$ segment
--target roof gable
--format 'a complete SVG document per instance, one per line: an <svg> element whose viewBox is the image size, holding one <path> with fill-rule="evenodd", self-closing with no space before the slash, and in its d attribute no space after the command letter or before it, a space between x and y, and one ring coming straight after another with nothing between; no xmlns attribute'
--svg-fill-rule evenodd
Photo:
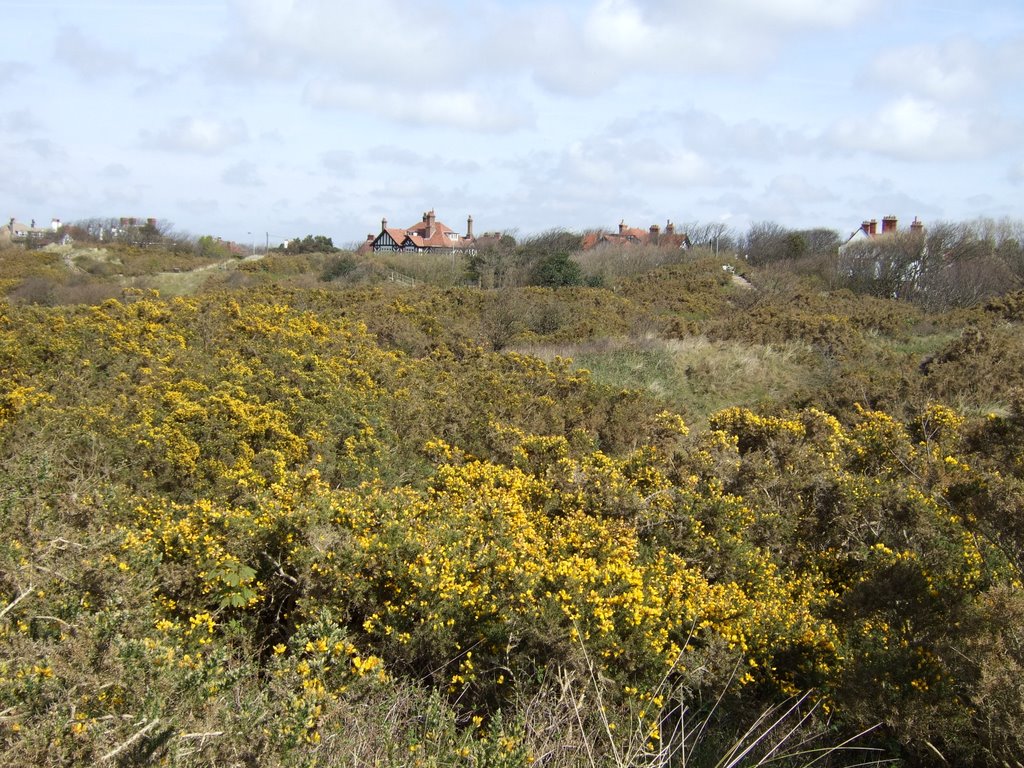
<svg viewBox="0 0 1024 768"><path fill-rule="evenodd" d="M391 249L442 250L464 250L476 247L476 239L471 236L463 236L442 222L436 220L433 210L423 214L422 220L405 229L387 227L386 218L382 222L382 229L377 238L368 241L370 247L379 250Z"/></svg>

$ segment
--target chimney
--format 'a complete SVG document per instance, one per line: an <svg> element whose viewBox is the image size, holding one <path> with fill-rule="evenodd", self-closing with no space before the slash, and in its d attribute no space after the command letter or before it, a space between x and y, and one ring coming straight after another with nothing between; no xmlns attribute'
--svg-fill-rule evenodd
<svg viewBox="0 0 1024 768"><path fill-rule="evenodd" d="M869 226L868 234L872 236L877 235L877 220L872 219L868 222Z"/></svg>
<svg viewBox="0 0 1024 768"><path fill-rule="evenodd" d="M467 219L466 239L472 240L474 238L473 231L473 218L470 214Z"/></svg>
<svg viewBox="0 0 1024 768"><path fill-rule="evenodd" d="M670 220L667 220L665 229L666 235L674 235L675 232L674 225Z"/></svg>
<svg viewBox="0 0 1024 768"><path fill-rule="evenodd" d="M912 233L919 234L923 232L923 224L916 216L910 226L910 230Z"/></svg>
<svg viewBox="0 0 1024 768"><path fill-rule="evenodd" d="M626 227L625 223L623 218L623 220L620 220L619 229L619 234L622 235L625 233Z"/></svg>
<svg viewBox="0 0 1024 768"><path fill-rule="evenodd" d="M657 244L659 240L660 234L660 226L656 224L652 224L649 229L649 242L653 244Z"/></svg>
<svg viewBox="0 0 1024 768"><path fill-rule="evenodd" d="M434 234L435 220L435 211L432 209L424 215L424 219L427 225L426 229L425 238L428 240L432 238Z"/></svg>
<svg viewBox="0 0 1024 768"><path fill-rule="evenodd" d="M383 231L387 229L387 221L386 217L383 217L381 221L381 230Z"/></svg>
<svg viewBox="0 0 1024 768"><path fill-rule="evenodd" d="M882 234L889 234L897 232L897 216L889 215L882 218Z"/></svg>
<svg viewBox="0 0 1024 768"><path fill-rule="evenodd" d="M866 234L870 234L870 228L871 224L869 220L864 220L861 226L861 230Z"/></svg>
<svg viewBox="0 0 1024 768"><path fill-rule="evenodd" d="M150 228L151 229L156 229L156 219L150 218L146 220L146 226Z"/></svg>

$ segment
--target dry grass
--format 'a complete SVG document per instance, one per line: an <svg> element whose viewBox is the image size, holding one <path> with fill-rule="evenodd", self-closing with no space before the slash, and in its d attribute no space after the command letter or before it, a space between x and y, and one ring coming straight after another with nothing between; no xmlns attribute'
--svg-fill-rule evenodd
<svg viewBox="0 0 1024 768"><path fill-rule="evenodd" d="M795 343L769 346L728 341L711 341L701 335L677 340L668 340L651 337L633 338L629 337L607 338L579 344L541 345L525 347L515 350L549 361L557 357L573 359L575 367L588 369L596 380L613 387L645 391L684 413L691 419L701 423L711 413L725 407L762 402L785 401L816 376L814 357L806 345Z"/></svg>
<svg viewBox="0 0 1024 768"><path fill-rule="evenodd" d="M607 246L579 252L571 256L580 265L586 278L600 278L606 285L647 273L657 268L686 261L693 260L695 252L649 246L637 246L625 247ZM700 249L700 255L704 255L706 249Z"/></svg>
<svg viewBox="0 0 1024 768"><path fill-rule="evenodd" d="M430 253L409 254L405 253L386 253L382 252L373 254L372 258L363 258L365 260L414 279L419 283L444 287L456 286L466 284L467 258L464 254Z"/></svg>

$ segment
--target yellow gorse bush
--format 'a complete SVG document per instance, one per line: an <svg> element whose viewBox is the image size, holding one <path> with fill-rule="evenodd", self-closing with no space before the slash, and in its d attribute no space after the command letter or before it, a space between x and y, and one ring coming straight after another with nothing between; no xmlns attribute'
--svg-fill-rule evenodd
<svg viewBox="0 0 1024 768"><path fill-rule="evenodd" d="M813 689L816 697L860 725L874 708L897 720L904 706L923 706L938 723L952 702L968 697L977 675L956 652L995 589L1021 589L1012 543L984 527L992 487L1006 481L969 450L965 419L944 405L930 404L910 423L864 407L848 425L819 409L767 415L739 407L721 411L699 432L635 394L605 391L563 359L549 365L523 354L489 354L472 345L435 347L416 357L387 348L325 297L268 291L166 301L144 293L91 308L6 308L0 318L0 446L13 460L4 481L11 541L0 546L6 571L0 638L17 650L0 659L0 704L39 722L73 700L76 712L46 737L76 739L84 761L97 759L86 743L110 720L151 706L184 718L247 684L269 712L259 737L291 749L316 749L349 698L409 680L458 705L476 750L490 718L555 666L604 681L610 710L641 712L644 743L658 741L665 691L701 692L729 680L739 696L786 696ZM116 645L140 677L116 692L75 673L86 634L97 650ZM397 299L393 310L433 333L420 307ZM495 730L499 752L519 755L516 739ZM154 680L164 700L145 693ZM181 691L195 697L176 710Z"/></svg>

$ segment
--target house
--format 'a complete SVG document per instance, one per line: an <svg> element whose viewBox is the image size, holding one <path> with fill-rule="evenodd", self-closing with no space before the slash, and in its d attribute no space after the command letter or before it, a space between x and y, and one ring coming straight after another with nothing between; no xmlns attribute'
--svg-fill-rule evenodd
<svg viewBox="0 0 1024 768"><path fill-rule="evenodd" d="M39 242L50 236L55 236L62 226L59 219L53 218L49 227L38 227L34 219L27 225L11 217L8 223L0 228L0 243L9 244Z"/></svg>
<svg viewBox="0 0 1024 768"><path fill-rule="evenodd" d="M878 223L876 219L864 220L859 229L855 230L846 241L839 248L840 253L852 244L862 241L868 241L883 236L892 235L898 233L898 218L893 215L883 216L881 232L878 228ZM908 229L911 234L922 234L924 229L923 224L916 216Z"/></svg>
<svg viewBox="0 0 1024 768"><path fill-rule="evenodd" d="M358 248L359 252L413 252L417 253L434 252L454 253L459 252L470 254L475 253L478 241L473 232L473 216L467 217L466 235L461 235L445 224L437 220L434 209L423 213L422 220L405 229L390 227L386 218L382 219L380 233L375 236L368 233L366 241Z"/></svg>
<svg viewBox="0 0 1024 768"><path fill-rule="evenodd" d="M651 225L648 230L628 227L623 220L619 224L617 233L589 233L584 236L582 246L584 250L605 246L631 246L642 245L666 248L674 248L689 249L690 241L686 233L676 233L674 224L668 220L663 233L659 225Z"/></svg>

